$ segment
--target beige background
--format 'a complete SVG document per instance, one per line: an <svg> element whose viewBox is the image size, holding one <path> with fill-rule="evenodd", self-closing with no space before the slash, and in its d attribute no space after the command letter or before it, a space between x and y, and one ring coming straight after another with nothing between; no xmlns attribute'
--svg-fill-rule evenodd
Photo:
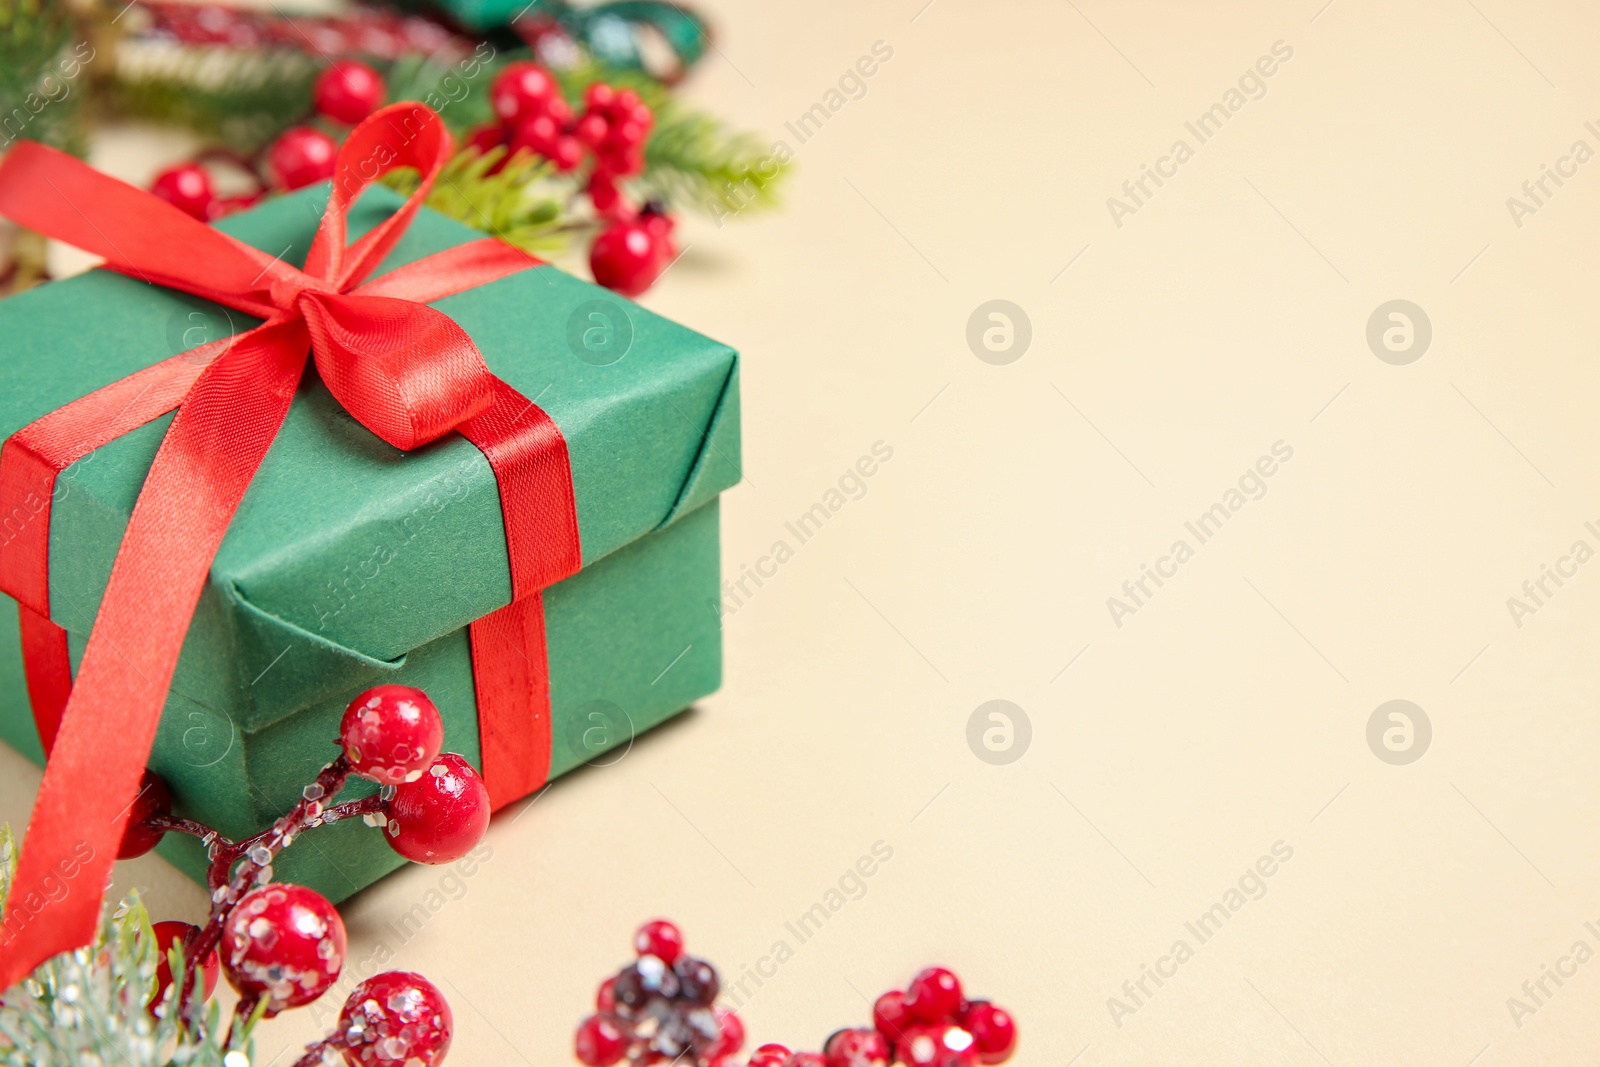
<svg viewBox="0 0 1600 1067"><path fill-rule="evenodd" d="M1593 643L1600 630L1600 563L1589 562L1518 628L1505 602L1600 521L1593 425L1600 161L1587 164L1518 228L1505 201L1582 139L1599 151L1598 13L1577 2L1347 0L1251 3L875 1L851 4L705 3L722 31L691 92L712 108L797 150L786 212L689 227L690 250L645 302L744 351L746 482L725 500L725 566L753 565L878 440L894 451L866 488L726 622L727 685L689 717L640 740L616 766L577 774L490 830L493 859L460 885L422 867L394 876L347 907L354 962L387 944L395 964L431 974L456 1006L458 1064L560 1064L597 982L623 962L637 921L665 913L731 978L785 939L796 951L743 1010L753 1038L815 1048L831 1029L867 1019L866 999L940 960L1020 1018L1020 1064L1530 1065L1591 1063L1600 1034L1600 962L1588 962L1518 1027L1506 1001L1581 940L1600 951L1600 794ZM1105 603L1281 439L1294 458L1136 614L1115 626ZM1105 200L1157 158L1277 40L1294 56L1142 209L1115 226ZM1032 346L1011 366L981 363L964 340L969 314L994 297L1016 302L1032 320ZM1381 363L1364 340L1369 314L1396 297L1426 309L1433 345L1408 367ZM1368 716L1395 697L1425 708L1434 738L1420 762L1392 767L1368 750ZM968 716L995 697L1018 703L1033 725L1025 757L993 767L968 750ZM785 129L881 39L894 55L808 144ZM786 928L880 840L894 857L805 945ZM1280 840L1294 855L1206 945L1184 930ZM1182 937L1195 956L1118 1027L1106 1002ZM154 859L122 866L161 915L198 916L202 895ZM184 147L134 132L101 147L107 165L139 178ZM0 816L23 821L38 774L9 752L0 758ZM261 1063L318 1030L309 1010L260 1030ZM429 900L438 905L419 935L402 943L386 924Z"/></svg>

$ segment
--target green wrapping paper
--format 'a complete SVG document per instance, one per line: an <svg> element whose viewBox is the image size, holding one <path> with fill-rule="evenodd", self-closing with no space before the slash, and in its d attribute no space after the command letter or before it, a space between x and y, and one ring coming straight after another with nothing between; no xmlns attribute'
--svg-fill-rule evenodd
<svg viewBox="0 0 1600 1067"><path fill-rule="evenodd" d="M447 749L480 761L467 625L510 600L510 577L496 481L484 455L457 434L407 454L383 444L342 410L309 367L294 406L224 540L189 631L149 763L173 788L177 809L236 839L259 830L289 807L330 757L342 708L361 688L397 681L427 689L445 717ZM739 480L738 362L734 351L551 267L537 267L435 303L471 335L493 372L547 410L568 440L584 569L544 593L553 733L552 778L598 758L715 689L720 681L718 494ZM147 364L256 324L247 315L108 272L96 271L1 301L0 436ZM68 631L74 665L84 648L121 536L170 415L107 445L62 472L52 509L50 581L53 619ZM317 831L281 856L276 874L340 900L404 863L375 831L354 820ZM327 196L325 188L284 197L219 224L239 239L296 264L305 256ZM35 761L43 761L22 675L15 606L0 598L0 738ZM481 235L425 208L378 273ZM401 202L386 189L373 189L350 215L352 238L376 223ZM205 866L197 842L170 834L161 852L199 879ZM0 515L0 545L32 515Z"/></svg>

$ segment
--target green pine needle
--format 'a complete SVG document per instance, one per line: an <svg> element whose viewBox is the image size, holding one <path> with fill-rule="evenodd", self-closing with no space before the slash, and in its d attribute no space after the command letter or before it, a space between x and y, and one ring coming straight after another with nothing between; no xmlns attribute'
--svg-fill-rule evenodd
<svg viewBox="0 0 1600 1067"><path fill-rule="evenodd" d="M571 232L584 226L567 213L565 205L572 192L571 183L555 180L553 167L527 152L514 154L496 174L488 172L507 155L503 147L482 153L470 148L457 153L444 167L426 201L429 207L474 228L493 235L529 253L542 256L562 251ZM407 167L384 176L381 181L407 196L416 190L419 180L416 171Z"/></svg>
<svg viewBox="0 0 1600 1067"><path fill-rule="evenodd" d="M213 1001L193 1032L183 1028L171 1010L171 998L182 981L182 953L175 945L169 959L175 977L164 1018L155 1018L146 1007L156 988L157 955L148 912L136 894L131 894L104 918L93 945L52 958L19 984L0 994L0 1066L22 1067L238 1067L238 1054L231 1063L226 1057L232 1049L249 1056L249 1032L261 1014L243 1023L230 1046L219 1044L225 1032L219 1005ZM16 846L9 828L0 827L0 907L4 904L15 868Z"/></svg>

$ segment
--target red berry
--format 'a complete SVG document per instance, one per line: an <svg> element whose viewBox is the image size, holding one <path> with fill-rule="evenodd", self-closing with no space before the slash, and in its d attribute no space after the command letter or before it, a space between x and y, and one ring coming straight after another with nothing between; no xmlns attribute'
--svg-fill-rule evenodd
<svg viewBox="0 0 1600 1067"><path fill-rule="evenodd" d="M954 973L943 967L929 967L920 972L912 981L906 992L906 1008L911 1018L924 1023L941 1023L954 1020L958 1016L963 1000L960 982Z"/></svg>
<svg viewBox="0 0 1600 1067"><path fill-rule="evenodd" d="M883 1067L890 1059L890 1046L885 1037L876 1030L868 1028L840 1030L830 1037L823 1047L828 1067Z"/></svg>
<svg viewBox="0 0 1600 1067"><path fill-rule="evenodd" d="M597 992L596 1001L597 1010L603 1013L610 1013L614 1011L616 1006L615 985L615 978L608 978L600 986Z"/></svg>
<svg viewBox="0 0 1600 1067"><path fill-rule="evenodd" d="M563 135L557 141L547 156L560 172L567 173L575 169L582 161L585 151L583 144L573 136Z"/></svg>
<svg viewBox="0 0 1600 1067"><path fill-rule="evenodd" d="M347 125L354 125L376 110L383 100L385 88L382 78L372 67L354 60L342 60L331 65L318 76L313 87L313 99L315 110L323 116Z"/></svg>
<svg viewBox="0 0 1600 1067"><path fill-rule="evenodd" d="M511 136L509 144L512 151L528 150L542 156L549 156L562 135L561 125L551 116L540 113L527 118L517 126Z"/></svg>
<svg viewBox="0 0 1600 1067"><path fill-rule="evenodd" d="M439 754L443 741L443 722L436 707L423 690L399 684L385 684L364 691L349 704L341 721L340 742L356 775L382 785L397 785L418 780Z"/></svg>
<svg viewBox="0 0 1600 1067"><path fill-rule="evenodd" d="M542 103L542 113L551 117L564 127L571 124L573 116L571 108L563 96L556 94Z"/></svg>
<svg viewBox="0 0 1600 1067"><path fill-rule="evenodd" d="M642 151L636 148L629 148L613 154L610 158L610 164L620 176L634 176L642 173L645 165Z"/></svg>
<svg viewBox="0 0 1600 1067"><path fill-rule="evenodd" d="M141 779L139 790L132 804L129 816L118 851L118 859L127 859L143 855L151 851L161 841L165 831L155 830L143 825L145 820L154 815L167 815L171 813L171 795L166 783L147 769Z"/></svg>
<svg viewBox="0 0 1600 1067"><path fill-rule="evenodd" d="M889 991L880 996L874 1004L873 1013L873 1025L892 1044L898 1043L902 1036L903 1031L911 1022L906 1006L904 994L898 991Z"/></svg>
<svg viewBox="0 0 1600 1067"><path fill-rule="evenodd" d="M505 144L507 137L507 132L505 127L497 123L489 123L478 127L468 133L463 142L465 147L471 147L476 149L481 153L486 153L491 149Z"/></svg>
<svg viewBox="0 0 1600 1067"><path fill-rule="evenodd" d="M386 805L388 817L384 832L392 848L403 857L420 863L443 864L461 858L481 840L489 824L490 800L482 777L460 755L448 753L438 756L418 780L401 784Z"/></svg>
<svg viewBox="0 0 1600 1067"><path fill-rule="evenodd" d="M606 229L595 239L590 252L591 271L597 283L629 296L641 295L660 275L668 264L671 254L671 241L639 221L617 223Z"/></svg>
<svg viewBox="0 0 1600 1067"><path fill-rule="evenodd" d="M316 1000L337 980L344 961L347 944L345 927L338 913L323 896L307 888L287 883L262 885L245 894L224 919L220 945L221 963L231 985L241 994L264 997L269 1017L289 1008L302 1006Z"/></svg>
<svg viewBox="0 0 1600 1067"><path fill-rule="evenodd" d="M958 1026L918 1026L907 1027L902 1039L896 1046L897 1063L910 1067L974 1067L978 1062L972 1036Z"/></svg>
<svg viewBox="0 0 1600 1067"><path fill-rule="evenodd" d="M178 208L197 220L205 221L210 217L216 198L210 177L207 171L197 163L189 162L170 167L157 174L149 189L154 195Z"/></svg>
<svg viewBox="0 0 1600 1067"><path fill-rule="evenodd" d="M365 980L352 991L341 1012L337 1032L343 1043L340 1048L348 1067L392 1067L403 1062L407 1067L433 1067L443 1061L452 1041L453 1019L449 1005L438 989L423 976L410 972L390 971Z"/></svg>
<svg viewBox="0 0 1600 1067"><path fill-rule="evenodd" d="M507 123L518 120L537 110L559 95L555 81L544 68L533 62L521 61L509 64L495 79L491 88L491 100L496 114Z"/></svg>
<svg viewBox="0 0 1600 1067"><path fill-rule="evenodd" d="M669 965L675 962L683 950L684 944L681 932L676 925L666 920L653 920L640 927L634 936L634 949L639 956L651 955L657 957Z"/></svg>
<svg viewBox="0 0 1600 1067"><path fill-rule="evenodd" d="M714 1009L719 1028L719 1035L704 1052L704 1057L712 1060L738 1052L744 1044L746 1033L742 1021L732 1010L720 1007Z"/></svg>
<svg viewBox="0 0 1600 1067"><path fill-rule="evenodd" d="M578 1059L588 1067L610 1067L622 1059L627 1047L626 1038L614 1023L605 1016L593 1015L583 1020L575 1034L575 1053Z"/></svg>
<svg viewBox="0 0 1600 1067"><path fill-rule="evenodd" d="M619 117L624 117L629 115L643 103L635 90L628 89L617 91L609 108L610 112Z"/></svg>
<svg viewBox="0 0 1600 1067"><path fill-rule="evenodd" d="M1010 1013L986 1001L972 1001L962 1014L961 1023L963 1028L971 1033L980 1062L986 1064L998 1064L1010 1057L1017 1045L1016 1023Z"/></svg>
<svg viewBox="0 0 1600 1067"><path fill-rule="evenodd" d="M153 1010L158 1007L173 982L169 951L174 944L179 944L196 926L181 921L169 920L152 924L157 953L156 990L148 1006ZM220 974L220 964L214 947L202 962L203 984L203 999L209 999L215 988Z"/></svg>
<svg viewBox="0 0 1600 1067"><path fill-rule="evenodd" d="M337 146L329 135L311 127L295 127L287 130L274 141L268 149L267 160L268 169L277 184L285 190L293 190L333 177Z"/></svg>
<svg viewBox="0 0 1600 1067"><path fill-rule="evenodd" d="M788 1048L780 1044L770 1043L758 1047L752 1054L746 1067L785 1067L791 1054Z"/></svg>
<svg viewBox="0 0 1600 1067"><path fill-rule="evenodd" d="M615 175L601 168L597 167L590 175L587 185L588 192L596 212L607 218L621 221L629 212L616 183Z"/></svg>
<svg viewBox="0 0 1600 1067"><path fill-rule="evenodd" d="M576 124L573 132L580 142L592 149L598 149L608 136L609 125L603 116L592 111L583 115Z"/></svg>
<svg viewBox="0 0 1600 1067"><path fill-rule="evenodd" d="M786 1063L786 1067L827 1067L827 1061L822 1054L814 1052L799 1052L791 1054Z"/></svg>
<svg viewBox="0 0 1600 1067"><path fill-rule="evenodd" d="M608 84L601 82L589 84L585 92L585 105L588 110L596 112L604 112L614 105L617 92Z"/></svg>
<svg viewBox="0 0 1600 1067"><path fill-rule="evenodd" d="M608 154L619 154L631 149L640 148L647 138L647 128L641 124L630 119L611 127L608 132L604 144Z"/></svg>

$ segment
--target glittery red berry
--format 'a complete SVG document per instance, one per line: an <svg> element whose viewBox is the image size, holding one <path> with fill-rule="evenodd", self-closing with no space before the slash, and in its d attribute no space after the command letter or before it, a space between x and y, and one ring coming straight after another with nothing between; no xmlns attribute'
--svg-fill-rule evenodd
<svg viewBox="0 0 1600 1067"><path fill-rule="evenodd" d="M208 172L198 164L190 162L172 166L158 173L151 184L150 191L156 196L202 222L209 219L217 200Z"/></svg>
<svg viewBox="0 0 1600 1067"><path fill-rule="evenodd" d="M491 88L491 101L496 114L504 121L512 122L544 108L553 100L559 98L559 91L553 78L544 68L533 62L521 61L509 64L495 79Z"/></svg>
<svg viewBox="0 0 1600 1067"><path fill-rule="evenodd" d="M221 963L231 985L241 994L264 997L268 1016L315 1001L337 980L344 961L347 946L345 926L334 907L317 892L294 884L267 884L247 892L224 919L220 947Z"/></svg>
<svg viewBox="0 0 1600 1067"><path fill-rule="evenodd" d="M940 1023L954 1020L959 1013L963 999L961 985L956 975L944 967L929 967L920 972L907 988L905 1001L907 1012L912 1019L926 1023Z"/></svg>
<svg viewBox="0 0 1600 1067"><path fill-rule="evenodd" d="M640 956L650 955L657 957L669 965L675 962L683 950L684 944L681 932L676 925L666 920L653 920L642 925L635 933L634 946L636 953Z"/></svg>
<svg viewBox="0 0 1600 1067"><path fill-rule="evenodd" d="M603 1013L611 1013L616 1009L615 978L607 978L598 989L596 999L597 1010Z"/></svg>
<svg viewBox="0 0 1600 1067"><path fill-rule="evenodd" d="M340 1014L337 1033L345 1061L351 1067L433 1067L443 1061L452 1041L453 1021L448 1002L431 982L416 973L393 971L380 974L358 985L350 994Z"/></svg>
<svg viewBox="0 0 1600 1067"><path fill-rule="evenodd" d="M574 1039L574 1048L577 1059L588 1067L610 1067L622 1059L627 1047L627 1039L613 1022L605 1016L596 1015L585 1018L579 1026Z"/></svg>
<svg viewBox="0 0 1600 1067"><path fill-rule="evenodd" d="M907 1012L905 995L899 991L890 991L881 995L874 1004L873 1013L873 1025L892 1045L900 1040L903 1030L911 1021Z"/></svg>
<svg viewBox="0 0 1600 1067"><path fill-rule="evenodd" d="M799 1052L791 1054L786 1063L786 1067L827 1067L827 1061L822 1054L814 1052Z"/></svg>
<svg viewBox="0 0 1600 1067"><path fill-rule="evenodd" d="M712 1060L738 1052L744 1044L746 1033L742 1021L732 1010L719 1007L713 1010L719 1029L718 1037L705 1049L704 1056Z"/></svg>
<svg viewBox="0 0 1600 1067"><path fill-rule="evenodd" d="M769 1043L758 1047L752 1054L746 1067L784 1067L792 1054L787 1047L777 1043Z"/></svg>
<svg viewBox="0 0 1600 1067"><path fill-rule="evenodd" d="M189 933L197 928L191 924L173 919L152 924L158 962L156 972L156 990L148 1006L153 1010L160 1006L162 1001L174 981L168 951L176 944L180 944ZM220 974L220 965L215 948L208 953L202 963L203 983L203 999L209 999L215 988Z"/></svg>
<svg viewBox="0 0 1600 1067"><path fill-rule="evenodd" d="M961 1026L972 1035L980 1063L997 1064L1009 1058L1017 1046L1017 1035L1015 1022L1010 1013L986 1001L971 1001L961 1015Z"/></svg>
<svg viewBox="0 0 1600 1067"><path fill-rule="evenodd" d="M385 88L382 78L372 67L354 60L341 60L326 68L318 77L313 86L313 102L316 111L323 116L347 125L354 125L375 111L383 100Z"/></svg>
<svg viewBox="0 0 1600 1067"><path fill-rule="evenodd" d="M591 271L597 283L628 296L640 295L649 288L665 269L671 259L671 240L639 220L616 223L606 229L595 239L590 252Z"/></svg>
<svg viewBox="0 0 1600 1067"><path fill-rule="evenodd" d="M386 805L387 817L384 834L395 851L407 859L426 864L443 864L461 858L483 838L490 818L490 797L482 777L460 755L449 753L438 756L417 781L401 784Z"/></svg>
<svg viewBox="0 0 1600 1067"><path fill-rule="evenodd" d="M896 1046L897 1064L903 1064L907 1067L974 1067L978 1062L972 1036L965 1030L953 1025L914 1025L907 1027L901 1040Z"/></svg>
<svg viewBox="0 0 1600 1067"><path fill-rule="evenodd" d="M154 830L143 825L145 820L154 815L167 815L171 813L171 795L166 783L147 769L142 776L138 793L133 802L118 851L118 859L127 859L143 855L155 848L164 835L164 831Z"/></svg>
<svg viewBox="0 0 1600 1067"><path fill-rule="evenodd" d="M293 190L333 177L337 146L329 135L311 127L295 127L287 130L272 143L267 152L267 166L275 182L283 189Z"/></svg>
<svg viewBox="0 0 1600 1067"><path fill-rule="evenodd" d="M824 1054L828 1067L884 1067L891 1055L889 1043L881 1033L870 1027L837 1031L824 1044Z"/></svg>
<svg viewBox="0 0 1600 1067"><path fill-rule="evenodd" d="M340 741L355 774L381 785L398 785L419 779L438 755L443 742L443 723L437 708L422 690L398 684L385 684L366 690L350 703L341 721Z"/></svg>

